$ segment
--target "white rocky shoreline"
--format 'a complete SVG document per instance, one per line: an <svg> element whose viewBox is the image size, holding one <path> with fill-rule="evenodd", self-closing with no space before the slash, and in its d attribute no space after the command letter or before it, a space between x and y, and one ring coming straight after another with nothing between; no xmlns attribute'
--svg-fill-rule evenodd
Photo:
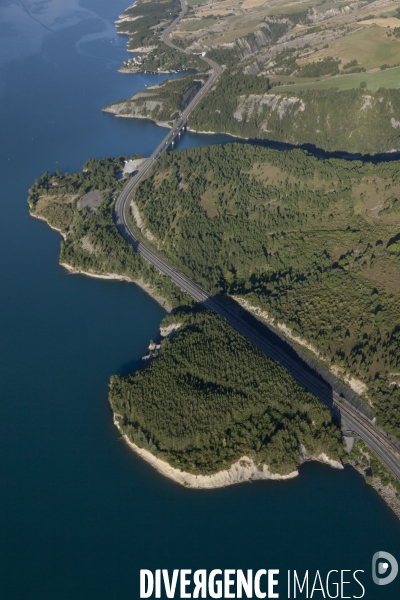
<svg viewBox="0 0 400 600"><path fill-rule="evenodd" d="M299 474L297 469L287 474L272 473L266 464L258 465L250 458L246 456L240 458L228 468L211 475L196 475L173 467L166 461L157 457L148 450L138 446L123 432L119 422L123 415L113 413L113 422L120 432L124 441L134 452L153 467L157 472L183 486L195 489L214 489L239 483L262 480L285 480L294 478ZM344 469L341 462L330 459L324 452L317 456L309 455L305 447L300 446L301 463L313 460L329 465L334 468ZM180 321L160 328L160 333L163 338L172 337L181 326Z"/></svg>
<svg viewBox="0 0 400 600"><path fill-rule="evenodd" d="M149 295L165 309L167 313L172 313L173 308L166 298L156 293L150 284L146 283L143 279L133 279L127 276L113 273L102 274L91 271L86 271L78 269L67 263L61 262L59 264L71 274L80 274L99 279L103 279L124 281L134 283ZM62 236L65 241L67 235L58 228L50 224L46 218L37 214L30 210L29 213L32 217L45 222L50 228L58 232Z"/></svg>
<svg viewBox="0 0 400 600"><path fill-rule="evenodd" d="M117 102L101 109L103 112L111 114L117 118L140 119L150 120L160 127L172 129L171 122L165 121L160 121L150 115L143 115L131 112L132 113L119 113L118 110L121 109L122 102ZM203 131L192 128L194 127L187 126L187 131L192 133L206 135L223 135L228 136L234 139L238 139L247 141L250 138L230 133L224 133L213 131ZM128 73L132 71L123 70L122 72Z"/></svg>
<svg viewBox="0 0 400 600"><path fill-rule="evenodd" d="M187 488L200 489L215 489L241 483L265 480L287 480L299 476L298 469L287 474L272 473L265 464L260 467L249 457L243 456L228 468L211 475L197 475L183 471L173 467L167 462L155 456L149 451L134 444L122 430L119 423L120 415L113 413L113 420L114 424L122 434L122 438L130 448L139 456L148 463L158 472L162 475ZM334 468L343 469L343 465L339 462L331 459L323 453L318 456L310 456L303 452L303 462L310 460L314 460L329 465Z"/></svg>
<svg viewBox="0 0 400 600"><path fill-rule="evenodd" d="M62 236L64 240L66 239L66 235L58 228L50 224L46 218L31 211L30 209L29 215L33 217L46 223L49 227L55 231L56 231Z"/></svg>
<svg viewBox="0 0 400 600"><path fill-rule="evenodd" d="M169 314L173 309L172 307L165 298L155 292L151 285L146 283L141 279L133 279L125 275L113 274L103 274L77 269L66 263L59 263L64 268L71 274L82 274L93 278L124 281L134 283L142 289L161 305Z"/></svg>
<svg viewBox="0 0 400 600"><path fill-rule="evenodd" d="M286 474L272 473L264 463L261 468L250 458L244 456L231 465L229 469L223 470L211 475L196 475L176 469L163 460L155 456L149 451L139 447L130 440L127 435L122 432L118 420L122 415L113 414L113 422L122 434L122 438L133 451L147 462L161 474L185 487L197 489L214 489L245 482L261 480L285 480L295 478L298 474L298 470ZM140 287L161 305L168 313L172 312L172 308L166 299L156 293L151 286L140 279L136 281L125 275L113 274L102 274L78 269L64 262L58 263L71 274L80 274L99 279L126 281L134 283ZM331 459L324 454L317 456L309 456L304 448L302 448L303 462L307 460L315 460L339 469L343 468L343 464ZM182 324L178 324L172 324L160 331L163 337L171 336ZM31 216L44 221L53 229L64 235L59 229L51 226L45 218L30 211Z"/></svg>

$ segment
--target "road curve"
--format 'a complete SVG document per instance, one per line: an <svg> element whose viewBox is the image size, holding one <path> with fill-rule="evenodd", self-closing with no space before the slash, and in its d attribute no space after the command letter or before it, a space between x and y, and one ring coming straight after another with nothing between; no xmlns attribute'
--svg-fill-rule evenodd
<svg viewBox="0 0 400 600"><path fill-rule="evenodd" d="M202 57L210 66L212 71L206 82L182 113L171 129L149 157L141 166L137 174L130 179L115 203L114 212L115 223L122 235L144 259L148 261L194 299L208 308L213 310L228 321L234 328L267 355L278 362L291 373L295 380L320 399L341 421L343 428L355 432L380 457L398 479L400 479L400 452L379 428L350 405L324 382L307 371L281 348L274 345L236 314L156 253L141 240L133 227L130 217L130 201L138 185L147 175L160 155L165 152L186 125L188 117L200 101L211 88L222 72L222 68L208 57ZM186 12L185 1L181 0L182 9L180 14L164 31L161 37L162 41L177 50L187 52L176 46L169 39L170 33Z"/></svg>

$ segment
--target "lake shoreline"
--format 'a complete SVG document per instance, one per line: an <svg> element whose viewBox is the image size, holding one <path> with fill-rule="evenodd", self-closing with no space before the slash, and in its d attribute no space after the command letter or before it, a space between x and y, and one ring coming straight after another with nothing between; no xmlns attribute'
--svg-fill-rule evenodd
<svg viewBox="0 0 400 600"><path fill-rule="evenodd" d="M204 131L196 129L187 125L186 128L188 132L199 135L218 135L233 138L232 144L237 140L257 146L262 146L284 152L300 149L305 151L319 160L337 159L347 161L361 161L365 163L378 163L395 161L400 159L400 149L393 148L387 151L372 153L348 152L340 150L327 150L321 147L314 146L313 144L301 143L297 144L287 141L263 137L257 138L246 137L228 132L216 131ZM101 109L102 111L113 115L120 118L134 118L150 120L158 126L170 129L173 129L169 122L159 121L150 116L126 114L117 114L113 108L122 102L120 100ZM130 101L130 98L125 101Z"/></svg>
<svg viewBox="0 0 400 600"><path fill-rule="evenodd" d="M44 222L53 230L57 232L62 236L65 241L66 238L66 234L64 233L58 228L50 224L46 218L42 216L35 213L30 209L29 212L30 216Z"/></svg>
<svg viewBox="0 0 400 600"><path fill-rule="evenodd" d="M287 474L271 473L265 464L260 468L256 465L252 459L244 456L239 459L229 467L229 469L222 470L210 475L195 475L178 469L171 466L168 462L157 457L148 450L141 448L131 441L127 435L123 433L122 429L119 423L120 415L113 413L113 421L124 441L137 455L149 464L159 473L164 476L185 487L193 489L216 489L241 483L265 480L285 480L292 479L300 474L298 469ZM337 461L332 460L324 454L315 457L304 454L303 462L311 460L317 461L337 469L344 469L343 465Z"/></svg>
<svg viewBox="0 0 400 600"><path fill-rule="evenodd" d="M165 128L172 129L172 126L166 121L158 121L150 117L146 116L137 115L121 114L116 113L113 107L118 105L118 102L107 107L101 108L102 112L114 115L114 117L119 118L130 118L148 120L154 122L157 126Z"/></svg>
<svg viewBox="0 0 400 600"><path fill-rule="evenodd" d="M116 118L141 119L147 120L151 121L160 127L172 129L172 125L167 121L158 121L151 116L127 114L118 114L115 107L122 103L117 102L101 109L103 112L114 115ZM195 134L202 135L225 135L237 139L245 141L250 141L250 138L237 135L230 133L219 132L213 131L203 131L197 130L187 126L187 131Z"/></svg>
<svg viewBox="0 0 400 600"><path fill-rule="evenodd" d="M103 274L87 271L80 270L68 264L69 263L60 262L59 264L70 274L79 274L94 278L108 280L124 281L135 284L143 290L165 309L167 313L172 313L173 308L165 298L157 294L150 285L146 283L141 279L136 280L124 275L114 274L116 273Z"/></svg>
<svg viewBox="0 0 400 600"><path fill-rule="evenodd" d="M60 265L70 274L79 274L94 278L101 279L125 281L127 282L136 284L166 310L167 313L172 313L173 308L166 298L156 293L150 284L146 283L143 279L133 279L127 275L121 275L113 273L98 273L90 271L85 271L78 269L67 263L59 262ZM29 215L44 222L52 229L60 234L65 241L67 235L58 228L50 224L46 218L35 213L30 208Z"/></svg>
<svg viewBox="0 0 400 600"><path fill-rule="evenodd" d="M216 489L240 483L265 480L285 480L294 478L299 474L298 469L288 474L271 473L265 464L261 470L250 458L243 456L234 463L229 468L210 475L196 475L174 468L167 462L157 457L147 450L139 447L130 440L127 435L123 433L118 422L119 415L113 414L113 423L120 431L123 439L129 447L137 455L153 467L157 472L184 487L195 489ZM58 263L70 274L79 274L98 279L124 281L138 285L169 313L173 310L166 299L155 292L152 287L141 279L135 280L126 275L122 275L114 273L99 273L80 270L65 262ZM395 491L392 486L384 487L380 478L373 478L371 485L400 520L400 502ZM366 479L366 473L351 460L345 459L342 464L329 458L324 454L317 456L309 456L303 447L301 463L311 460L327 464L335 468L343 469L343 464L353 467ZM66 240L66 234L56 227L49 224L46 218L29 210L31 216L46 223L50 228L59 233ZM168 336L170 331L161 332L163 337Z"/></svg>

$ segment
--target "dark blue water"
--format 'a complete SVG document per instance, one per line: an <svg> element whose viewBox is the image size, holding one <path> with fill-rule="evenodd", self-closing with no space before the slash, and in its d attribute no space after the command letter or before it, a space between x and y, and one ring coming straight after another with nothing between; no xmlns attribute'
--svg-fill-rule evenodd
<svg viewBox="0 0 400 600"><path fill-rule="evenodd" d="M115 35L113 22L124 9L128 0L78 0L26 2L0 1L0 190L1 212L0 379L1 383L0 454L0 598L7 600L123 600L139 598L139 568L209 568L350 569L363 569L368 599L399 598L399 583L377 588L371 583L370 564L373 552L386 550L400 558L400 524L378 495L350 468L340 472L314 463L304 466L298 479L287 482L247 484L211 492L187 491L155 473L119 441L107 402L107 384L112 373L126 373L136 367L150 338L155 338L164 310L134 285L67 275L58 265L59 235L28 215L26 195L32 180L48 169L78 169L88 157L137 152L149 154L166 132L148 121L116 119L99 111L103 105L128 96L144 86L161 80L162 76L118 74L116 70L126 56L124 39ZM224 138L186 134L180 147L210 143ZM124 313L124 322L114 317Z"/></svg>

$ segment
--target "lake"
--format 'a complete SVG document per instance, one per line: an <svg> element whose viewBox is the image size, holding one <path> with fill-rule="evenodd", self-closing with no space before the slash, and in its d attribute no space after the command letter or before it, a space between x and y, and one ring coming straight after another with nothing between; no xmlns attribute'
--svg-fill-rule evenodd
<svg viewBox="0 0 400 600"><path fill-rule="evenodd" d="M115 34L114 22L127 6L127 0L24 0L0 0L0 105L1 251L0 339L1 357L0 482L0 595L4 600L123 600L139 598L139 569L173 568L294 569L300 570L363 569L368 599L399 598L399 579L389 586L375 587L371 581L371 558L378 549L390 552L400 559L400 523L381 499L352 468L340 471L312 462L301 467L299 477L291 481L249 483L213 491L189 491L161 477L120 442L107 401L108 380L113 373L128 373L138 366L150 339L155 338L165 311L135 285L69 275L58 265L60 235L29 215L26 200L29 186L44 170L78 170L88 158L140 152L148 156L166 132L149 121L120 119L101 112L101 108L167 76L116 73L126 56L126 38ZM185 133L179 148L226 141L227 137ZM115 319L114 314L125 314L126 320Z"/></svg>

